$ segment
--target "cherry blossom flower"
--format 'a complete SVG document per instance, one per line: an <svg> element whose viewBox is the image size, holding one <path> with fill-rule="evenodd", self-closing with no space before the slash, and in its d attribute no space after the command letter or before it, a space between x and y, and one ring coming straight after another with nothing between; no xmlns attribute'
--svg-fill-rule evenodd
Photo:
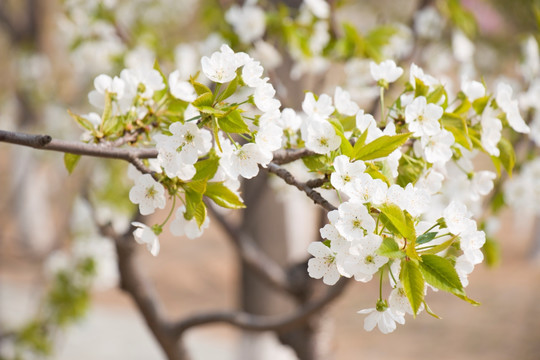
<svg viewBox="0 0 540 360"><path fill-rule="evenodd" d="M136 179L134 187L132 187L129 193L129 200L135 204L139 204L139 210L142 215L147 215L152 214L156 208L164 209L166 203L164 186L154 180L150 174L143 174Z"/></svg>
<svg viewBox="0 0 540 360"><path fill-rule="evenodd" d="M136 227L133 233L134 238L137 243L146 245L148 250L154 256L158 256L160 249L160 245L158 237L151 228L144 224L139 222L132 222L132 225Z"/></svg>
<svg viewBox="0 0 540 360"><path fill-rule="evenodd" d="M307 131L306 148L320 154L326 154L338 148L341 143L341 138L336 133L332 125L326 121L313 119L315 120L310 122Z"/></svg>
<svg viewBox="0 0 540 360"><path fill-rule="evenodd" d="M337 221L335 225L341 235L350 241L354 239L364 238L365 232L369 233L373 233L375 229L375 221L369 213L365 205L361 203L353 201L349 201L341 204L338 208L339 219Z"/></svg>
<svg viewBox="0 0 540 360"><path fill-rule="evenodd" d="M155 69L148 67L140 67L132 69L123 69L119 76L125 81L127 87L131 93L138 93L143 98L148 99L152 97L155 91L163 90L166 86L160 73Z"/></svg>
<svg viewBox="0 0 540 360"><path fill-rule="evenodd" d="M354 116L359 110L359 106L355 102L351 100L351 95L345 90L338 86L335 91L334 98L335 105L338 112L344 115L350 116Z"/></svg>
<svg viewBox="0 0 540 360"><path fill-rule="evenodd" d="M470 101L472 102L479 98L484 97L486 94L486 90L483 84L477 81L471 81L467 80L462 83L462 90Z"/></svg>
<svg viewBox="0 0 540 360"><path fill-rule="evenodd" d="M453 153L451 147L455 142L454 137L451 132L444 129L436 134L432 136L426 136L421 138L421 144L423 148L425 154L425 158L427 162L432 163L445 163L452 158Z"/></svg>
<svg viewBox="0 0 540 360"><path fill-rule="evenodd" d="M305 113L310 117L318 117L321 119L326 119L333 113L335 109L332 105L332 101L331 97L325 94L321 94L317 100L315 100L314 94L310 92L307 92L304 99L302 103L302 108Z"/></svg>
<svg viewBox="0 0 540 360"><path fill-rule="evenodd" d="M366 167L363 161L359 160L351 163L349 158L345 155L340 155L335 158L333 165L336 171L332 173L330 179L331 184L339 191L343 190L348 184L352 184L360 175L364 173Z"/></svg>
<svg viewBox="0 0 540 360"><path fill-rule="evenodd" d="M391 309L393 309L398 312L403 313L407 313L414 316L414 313L410 303L407 297L404 289L402 284L398 284L391 292L388 299L388 303ZM418 312L422 311L425 305L421 304L418 310Z"/></svg>
<svg viewBox="0 0 540 360"><path fill-rule="evenodd" d="M171 94L178 99L188 102L194 101L197 97L195 90L192 84L187 81L182 81L180 77L180 73L178 69L169 75L169 85Z"/></svg>
<svg viewBox="0 0 540 360"><path fill-rule="evenodd" d="M190 220L186 220L184 216L186 212L186 206L182 206L177 209L175 216L175 219L171 222L170 226L170 230L173 235L177 236L181 236L186 235L188 238L193 239L200 237L205 229L209 227L209 223L210 221L208 216L205 217L203 224L199 227L195 218Z"/></svg>
<svg viewBox="0 0 540 360"><path fill-rule="evenodd" d="M374 80L378 82L381 81L387 84L391 83L397 80L403 73L403 69L397 66L393 60L386 60L378 64L371 62L370 65L370 72Z"/></svg>
<svg viewBox="0 0 540 360"><path fill-rule="evenodd" d="M497 146L501 138L502 127L502 123L495 113L495 110L488 105L483 111L480 123L482 127L481 136L481 143L484 149L491 155L498 157L500 153L500 151Z"/></svg>
<svg viewBox="0 0 540 360"><path fill-rule="evenodd" d="M519 106L517 100L512 99L512 94L513 90L508 84L502 83L498 83L497 90L496 101L499 107L506 113L508 122L511 127L517 132L524 133L529 133L530 129L529 128L521 116L519 110Z"/></svg>
<svg viewBox="0 0 540 360"><path fill-rule="evenodd" d="M281 147L282 141L283 130L278 126L272 123L269 123L259 129L255 138L255 142L259 147L260 151L267 153L268 157L273 157L272 152L279 149Z"/></svg>
<svg viewBox="0 0 540 360"><path fill-rule="evenodd" d="M431 39L439 39L441 35L444 25L444 21L437 10L433 6L428 6L415 13L414 19L414 29L418 36L422 38Z"/></svg>
<svg viewBox="0 0 540 360"><path fill-rule="evenodd" d="M323 282L328 285L334 285L339 280L340 276L336 263L336 253L327 246L320 242L312 242L308 247L308 252L315 257L308 260L308 272L311 277L317 279L323 278Z"/></svg>
<svg viewBox="0 0 540 360"><path fill-rule="evenodd" d="M258 145L253 143L249 143L244 145L240 148L233 151L227 155L221 158L221 164L231 176L235 177L239 175L247 179L252 178L258 174L260 164L265 167L272 159L272 155L267 152L262 151Z"/></svg>
<svg viewBox="0 0 540 360"><path fill-rule="evenodd" d="M278 110L281 105L280 101L274 98L276 92L272 84L265 82L260 84L255 88L254 95L254 102L258 109L264 112L270 112L276 110Z"/></svg>
<svg viewBox="0 0 540 360"><path fill-rule="evenodd" d="M204 129L199 129L195 123L191 122L183 124L179 122L175 122L169 126L169 130L172 134L171 140L176 146L176 150L179 154L181 161L186 164L195 164L197 161L199 156L205 155L210 149L212 145L212 136L208 130Z"/></svg>
<svg viewBox="0 0 540 360"><path fill-rule="evenodd" d="M474 220L470 219L470 214L464 204L456 201L452 201L444 210L443 215L446 225L449 231L453 234L457 235L463 233L471 232L476 230L476 224Z"/></svg>
<svg viewBox="0 0 540 360"><path fill-rule="evenodd" d="M396 310L390 307L381 307L381 309L374 308L364 309L357 312L363 314L368 314L364 321L364 329L367 331L372 331L376 325L383 334L387 334L392 332L397 328L396 323L405 324L404 313Z"/></svg>
<svg viewBox="0 0 540 360"><path fill-rule="evenodd" d="M264 69L260 64L260 62L251 59L242 67L242 79L249 87L256 88L260 85L264 84L266 82L262 78L263 73Z"/></svg>
<svg viewBox="0 0 540 360"><path fill-rule="evenodd" d="M412 103L408 105L405 110L405 120L408 125L408 127L415 137L430 136L438 134L442 129L438 120L442 117L444 111L440 106L433 104L428 104L426 98L421 96L414 99Z"/></svg>
<svg viewBox="0 0 540 360"><path fill-rule="evenodd" d="M344 189L345 193L354 200L364 203L382 204L385 200L388 187L386 183L379 179L373 179L368 173L363 173L356 178L351 184Z"/></svg>
<svg viewBox="0 0 540 360"><path fill-rule="evenodd" d="M370 280L374 274L378 271L380 267L387 263L389 259L376 253L382 242L382 238L380 236L373 234L367 234L366 236L354 240L348 252L353 256L348 257L343 266L348 273L354 276L357 281L366 282Z"/></svg>
<svg viewBox="0 0 540 360"><path fill-rule="evenodd" d="M241 66L233 51L227 45L223 45L220 52L214 52L211 57L203 56L201 62L202 70L206 77L212 81L219 83L226 83L232 81L236 76L236 71L239 66Z"/></svg>
<svg viewBox="0 0 540 360"><path fill-rule="evenodd" d="M266 24L264 11L258 6L250 4L247 4L242 7L234 4L225 14L226 21L233 26L234 31L239 37L241 42L246 43L250 43L261 38L265 31L265 24Z"/></svg>

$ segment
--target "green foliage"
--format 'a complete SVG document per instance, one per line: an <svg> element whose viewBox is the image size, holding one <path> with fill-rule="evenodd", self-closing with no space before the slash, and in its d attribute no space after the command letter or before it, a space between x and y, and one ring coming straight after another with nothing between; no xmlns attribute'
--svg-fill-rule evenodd
<svg viewBox="0 0 540 360"><path fill-rule="evenodd" d="M245 208L244 204L238 196L223 184L219 182L211 182L207 184L206 190L204 194L211 199L218 205L226 208L233 209Z"/></svg>
<svg viewBox="0 0 540 360"><path fill-rule="evenodd" d="M411 134L412 133L404 133L406 134L392 135L385 135L378 138L358 149L358 151L354 152L353 157L354 160L371 160L381 158L387 156L402 145L407 141Z"/></svg>
<svg viewBox="0 0 540 360"><path fill-rule="evenodd" d="M216 119L220 129L226 132L233 133L248 133L249 131L248 125L246 123L243 119L239 111L240 110L234 110L229 112L229 114L224 117Z"/></svg>
<svg viewBox="0 0 540 360"><path fill-rule="evenodd" d="M78 155L69 153L65 153L64 156L64 164L69 174L73 174L72 173L79 161L82 155Z"/></svg>
<svg viewBox="0 0 540 360"><path fill-rule="evenodd" d="M442 257L435 255L421 255L420 269L427 283L439 289L455 294L464 295L464 290L458 275L454 267L450 261Z"/></svg>
<svg viewBox="0 0 540 360"><path fill-rule="evenodd" d="M415 318L420 307L424 300L424 292L425 282L418 265L413 260L403 259L401 265L400 280L403 286L405 293L413 311L413 315Z"/></svg>
<svg viewBox="0 0 540 360"><path fill-rule="evenodd" d="M384 237L381 245L377 251L377 254L387 257L391 259L400 259L404 257L405 257L405 252L401 251L398 245L394 239L389 237Z"/></svg>

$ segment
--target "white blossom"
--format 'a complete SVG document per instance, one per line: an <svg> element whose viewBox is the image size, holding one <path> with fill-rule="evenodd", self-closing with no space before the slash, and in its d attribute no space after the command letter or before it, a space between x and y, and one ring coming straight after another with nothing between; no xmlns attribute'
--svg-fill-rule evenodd
<svg viewBox="0 0 540 360"><path fill-rule="evenodd" d="M386 60L378 64L371 62L370 65L370 72L372 76L375 81L383 81L387 83L391 83L397 80L403 73L403 69L397 66L393 60Z"/></svg>
<svg viewBox="0 0 540 360"><path fill-rule="evenodd" d="M453 153L452 152L451 147L455 142L454 136L447 130L444 129L434 136L424 137L421 139L421 143L424 150L425 156L426 161L433 163L444 163L451 159Z"/></svg>
<svg viewBox="0 0 540 360"><path fill-rule="evenodd" d="M331 97L325 94L321 94L317 100L315 100L314 94L310 92L307 92L304 99L302 103L302 108L305 113L310 117L318 117L321 119L326 119L333 113L335 109L332 105L332 101Z"/></svg>
<svg viewBox="0 0 540 360"><path fill-rule="evenodd" d="M139 204L139 210L142 215L148 215L154 212L156 208L164 209L166 203L164 186L154 180L150 174L144 174L135 179L135 184L131 189L129 193L129 200L135 204Z"/></svg>
<svg viewBox="0 0 540 360"><path fill-rule="evenodd" d="M347 91L342 89L341 87L337 86L335 92L334 98L335 106L338 112L344 115L349 116L354 116L359 110L359 106L355 102L351 100L351 95Z"/></svg>
<svg viewBox="0 0 540 360"><path fill-rule="evenodd" d="M245 83L250 87L255 88L261 85L265 82L262 77L264 70L258 61L253 61L255 60L251 59L242 67L242 78Z"/></svg>
<svg viewBox="0 0 540 360"><path fill-rule="evenodd" d="M482 127L481 136L481 143L483 147L490 155L498 157L500 153L500 151L497 146L501 138L502 127L502 123L495 113L495 110L489 106L486 106L482 115L480 123Z"/></svg>
<svg viewBox="0 0 540 360"><path fill-rule="evenodd" d="M323 278L323 282L328 285L334 285L339 280L340 276L336 263L336 253L321 242L312 242L308 247L308 252L315 257L308 260L308 272L311 277L317 279Z"/></svg>
<svg viewBox="0 0 540 360"><path fill-rule="evenodd" d="M202 70L206 77L212 81L219 83L226 83L232 81L236 76L236 71L239 66L243 65L239 61L234 52L227 45L223 45L219 52L214 52L211 57L203 56L201 62Z"/></svg>
<svg viewBox="0 0 540 360"><path fill-rule="evenodd" d="M255 88L254 97L254 102L258 109L264 112L270 112L276 110L278 110L281 105L280 101L274 98L276 92L272 84L265 82L260 84Z"/></svg>
<svg viewBox="0 0 540 360"><path fill-rule="evenodd" d="M227 156L221 157L221 165L227 170L231 176L235 177L239 175L247 179L252 178L258 174L259 168L259 163L263 166L267 165L271 160L272 156L266 152L261 151L260 147L256 144L252 143L244 144L241 148L235 150Z"/></svg>
<svg viewBox="0 0 540 360"><path fill-rule="evenodd" d="M352 184L360 175L364 173L366 167L363 161L359 160L351 163L349 158L345 155L340 155L335 158L333 164L335 171L331 174L330 179L331 184L339 191L343 190L348 184Z"/></svg>
<svg viewBox="0 0 540 360"><path fill-rule="evenodd" d="M210 217L206 216L204 221L199 228L195 217L190 220L185 219L186 207L182 206L177 209L175 216L175 219L171 222L170 226L170 230L173 235L177 236L181 236L186 235L188 238L193 239L200 237L205 229L209 227L209 218Z"/></svg>
<svg viewBox="0 0 540 360"><path fill-rule="evenodd" d="M330 13L330 5L324 0L304 0L304 3L311 12L317 17L321 19L326 19L329 17Z"/></svg>
<svg viewBox="0 0 540 360"><path fill-rule="evenodd" d="M306 148L319 154L326 154L336 149L340 146L341 142L341 138L336 134L335 130L331 124L326 121L322 120L314 120L310 122L307 131Z"/></svg>
<svg viewBox="0 0 540 360"><path fill-rule="evenodd" d="M265 14L262 8L258 6L250 4L246 4L242 7L234 4L225 14L226 21L233 26L234 31L239 37L241 42L246 43L250 43L261 38L265 32L266 24Z"/></svg>
<svg viewBox="0 0 540 360"><path fill-rule="evenodd" d="M382 310L378 310L375 308L364 309L357 312L363 314L368 314L364 321L364 329L367 331L372 331L376 325L383 334L387 334L393 332L396 328L396 323L405 324L404 313L393 309L390 306Z"/></svg>
<svg viewBox="0 0 540 360"><path fill-rule="evenodd" d="M457 235L463 233L471 232L476 230L476 224L474 220L470 219L470 214L464 204L456 201L452 201L445 209L443 213L444 220L449 231L453 234Z"/></svg>
<svg viewBox="0 0 540 360"><path fill-rule="evenodd" d="M136 227L133 233L134 238L137 243L146 245L148 250L154 256L158 256L160 249L160 245L158 237L151 228L142 223L138 222L132 222L132 225Z"/></svg>
<svg viewBox="0 0 540 360"><path fill-rule="evenodd" d="M413 136L419 137L437 135L441 130L439 120L442 116L444 111L440 106L430 103L428 105L426 98L421 96L414 99L412 103L408 105L405 110L405 120L408 125L409 130L413 132Z"/></svg>
<svg viewBox="0 0 540 360"><path fill-rule="evenodd" d="M529 128L523 119L519 111L519 106L517 100L512 99L512 95L513 89L507 84L503 83L499 83L497 87L496 96L496 101L498 105L506 114L509 125L517 132L524 133L529 133L530 129Z"/></svg>
<svg viewBox="0 0 540 360"><path fill-rule="evenodd" d="M339 231L342 236L349 240L364 238L364 231L371 234L375 229L375 221L372 216L368 212L366 206L361 203L352 201L348 201L341 204L338 208L339 219L337 221L335 226Z"/></svg>
<svg viewBox="0 0 540 360"><path fill-rule="evenodd" d="M195 90L192 84L187 81L182 81L180 77L180 70L176 70L169 75L169 85L171 94L178 99L188 102L194 101L197 97Z"/></svg>

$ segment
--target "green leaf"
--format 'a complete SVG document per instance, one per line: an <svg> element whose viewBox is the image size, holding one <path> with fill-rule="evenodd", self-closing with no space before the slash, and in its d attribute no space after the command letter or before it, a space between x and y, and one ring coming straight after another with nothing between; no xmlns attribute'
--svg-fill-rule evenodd
<svg viewBox="0 0 540 360"><path fill-rule="evenodd" d="M443 128L444 128L452 133L457 143L463 146L470 151L472 149L472 145L467 126L464 118L460 116L453 113L444 113L441 119L442 124Z"/></svg>
<svg viewBox="0 0 540 360"><path fill-rule="evenodd" d="M386 135L382 136L378 138L364 146L358 149L358 151L353 154L353 160L371 160L386 157L403 144L407 141L411 134L412 133L404 133L406 134L392 135L394 136Z"/></svg>
<svg viewBox="0 0 540 360"><path fill-rule="evenodd" d="M499 158L503 166L508 173L511 178L512 175L512 171L515 164L516 159L516 155L513 147L511 143L506 138L501 138L497 146L500 151Z"/></svg>
<svg viewBox="0 0 540 360"><path fill-rule="evenodd" d="M453 243L455 239L455 237L444 242L443 243L427 249L425 250L418 250L423 254L435 254L439 253L444 250L445 250L450 247Z"/></svg>
<svg viewBox="0 0 540 360"><path fill-rule="evenodd" d="M444 86L440 85L435 88L435 90L428 94L427 98L426 96L427 103L433 103L437 104L441 99L444 96L446 96L446 92Z"/></svg>
<svg viewBox="0 0 540 360"><path fill-rule="evenodd" d="M482 251L486 260L486 264L491 267L497 266L500 262L501 256L499 243L493 239L489 237L487 237L485 242L482 248Z"/></svg>
<svg viewBox="0 0 540 360"><path fill-rule="evenodd" d="M112 93L105 91L105 102L104 109L102 115L102 121L100 127L101 132L106 135L110 133L116 125L116 118L112 114Z"/></svg>
<svg viewBox="0 0 540 360"><path fill-rule="evenodd" d="M79 161L82 155L78 155L69 153L65 153L64 156L64 163L67 170L69 174L71 174L75 168Z"/></svg>
<svg viewBox="0 0 540 360"><path fill-rule="evenodd" d="M232 95L233 95L237 88L239 80L238 81L238 76L237 76L229 83L227 87L217 98L217 102L223 101L224 100L228 98Z"/></svg>
<svg viewBox="0 0 540 360"><path fill-rule="evenodd" d="M400 278L402 284L406 295L412 308L414 317L415 317L421 304L423 303L424 299L424 286L425 282L421 272L418 266L414 261L407 260L403 259L401 263L401 267Z"/></svg>
<svg viewBox="0 0 540 360"><path fill-rule="evenodd" d="M205 220L207 215L207 210L205 204L202 202L200 202L197 206L194 213L194 217L196 221L199 228L201 227Z"/></svg>
<svg viewBox="0 0 540 360"><path fill-rule="evenodd" d="M405 252L401 251L398 245L394 239L393 238L385 237L383 240L381 245L377 251L377 254L393 259L400 259L404 257L405 257Z"/></svg>
<svg viewBox="0 0 540 360"><path fill-rule="evenodd" d="M85 129L90 131L93 132L95 131L93 124L87 119L74 113L69 110L68 111L69 115L82 127Z"/></svg>
<svg viewBox="0 0 540 360"><path fill-rule="evenodd" d="M389 186L391 185L391 184L387 177L382 172L378 170L377 166L371 163L366 163L366 168L365 173L369 174L373 179L379 179L383 181Z"/></svg>
<svg viewBox="0 0 540 360"><path fill-rule="evenodd" d="M205 85L201 83L197 82L192 79L190 81L194 88L198 96L205 94L205 93L209 93L212 94L212 91Z"/></svg>
<svg viewBox="0 0 540 360"><path fill-rule="evenodd" d="M427 313L432 316L438 319L441 319L441 317L440 317L434 313L428 305L426 301L423 302Z"/></svg>
<svg viewBox="0 0 540 360"><path fill-rule="evenodd" d="M415 98L420 96L424 96L424 97L428 94L429 88L427 85L425 85L423 81L417 78L415 78Z"/></svg>
<svg viewBox="0 0 540 360"><path fill-rule="evenodd" d="M473 101L472 106L476 113L480 115L481 114L482 114L489 101L490 97L488 96L484 96Z"/></svg>
<svg viewBox="0 0 540 360"><path fill-rule="evenodd" d="M465 295L457 294L453 294L455 295L459 298L473 305L474 306L478 306L482 304L474 300L469 298Z"/></svg>
<svg viewBox="0 0 540 360"><path fill-rule="evenodd" d="M411 216L406 212L402 210L396 205L392 203L388 203L380 205L379 209L383 218L383 224L387 225L389 221L400 234L409 241L414 241L416 238L414 223Z"/></svg>
<svg viewBox="0 0 540 360"><path fill-rule="evenodd" d="M199 106L198 109L199 109L201 113L213 115L219 118L221 118L225 116L226 114L227 113L222 110L216 109L210 106Z"/></svg>
<svg viewBox="0 0 540 360"><path fill-rule="evenodd" d="M216 173L219 166L219 158L215 157L211 157L211 158L199 161L195 164L196 173L192 179L192 181L204 180L205 179L207 180L212 178Z"/></svg>
<svg viewBox="0 0 540 360"><path fill-rule="evenodd" d="M342 124L336 121L330 121L333 126L337 135L341 138L341 143L340 147L342 154L347 156L350 157L353 155L353 147L350 142L345 136L343 132L343 129Z"/></svg>
<svg viewBox="0 0 540 360"><path fill-rule="evenodd" d="M197 107L197 108L205 106L212 107L213 101L213 96L211 92L210 93L206 92L201 95L195 100L192 102L193 106Z"/></svg>
<svg viewBox="0 0 540 360"><path fill-rule="evenodd" d="M186 186L185 191L186 211L184 215L186 220L190 220L194 218L196 212L198 207L202 204L202 198L203 194L190 188Z"/></svg>
<svg viewBox="0 0 540 360"><path fill-rule="evenodd" d="M303 157L302 160L304 164L309 170L314 171L319 171L329 166L328 162L328 158L324 155L311 155L309 156Z"/></svg>
<svg viewBox="0 0 540 360"><path fill-rule="evenodd" d="M458 275L454 267L450 261L442 257L435 255L431 255L421 255L420 269L427 283L441 290L449 292L454 294L465 295L464 290Z"/></svg>
<svg viewBox="0 0 540 360"><path fill-rule="evenodd" d="M416 240L416 244L423 244L429 242L434 239L434 238L437 234L437 232L429 232L418 236Z"/></svg>
<svg viewBox="0 0 540 360"><path fill-rule="evenodd" d="M207 184L205 195L211 199L220 206L231 209L235 209L244 208L245 206L244 204L238 196L228 188L220 182L211 182Z"/></svg>
<svg viewBox="0 0 540 360"><path fill-rule="evenodd" d="M364 147L366 139L367 139L368 132L367 128L357 139L353 148L353 157L359 152L362 147Z"/></svg>
<svg viewBox="0 0 540 360"><path fill-rule="evenodd" d="M238 110L233 110L226 116L222 118L217 119L218 125L220 129L226 132L233 133L248 133L249 129Z"/></svg>
<svg viewBox="0 0 540 360"><path fill-rule="evenodd" d="M404 188L410 183L416 184L416 182L423 172L425 165L423 161L411 157L405 154L403 154L399 161L398 172L398 176L396 182L399 185Z"/></svg>

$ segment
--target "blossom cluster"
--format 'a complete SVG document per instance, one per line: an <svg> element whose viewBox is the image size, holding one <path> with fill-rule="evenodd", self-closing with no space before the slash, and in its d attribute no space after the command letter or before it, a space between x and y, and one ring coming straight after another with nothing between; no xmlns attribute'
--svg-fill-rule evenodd
<svg viewBox="0 0 540 360"><path fill-rule="evenodd" d="M270 163L276 150L304 147L311 152L301 160L309 170L326 178L326 186L340 195L337 209L328 213L329 223L320 230L323 241L310 244L307 251L314 256L308 263L308 273L329 285L335 284L342 275L364 283L387 273L392 289L387 301L379 296L376 307L360 312L369 314L364 325L369 331L377 325L384 334L393 331L398 323L404 323L406 312L415 316L426 307L425 296L429 287L445 290L473 303L465 294L468 276L483 259L484 232L479 229L468 204L477 202L491 191L495 174L489 171L475 171L469 157L479 150L491 155L496 164L511 170L500 141L503 122L518 132L528 132L509 86L500 83L495 95L488 94L482 82L466 81L456 96L450 95L439 81L413 64L403 91L388 108L384 107L384 89L402 78L404 71L391 60L370 64L371 79L380 89L381 110L378 121L352 100L349 92L337 86L334 95L306 93L301 110L283 109L261 64L246 53L234 51L225 44L219 50L201 59L201 70L206 80L186 76L175 70L166 79L158 68L124 70L119 77L98 76L89 100L104 113L76 119L88 129L91 139L122 137L124 126L136 132L157 149L158 157L148 162L146 174L131 168L130 176L135 183L128 196L144 216L166 207L167 196L174 201L164 224L148 225L133 222L135 241L146 245L153 256L159 253L159 235L174 212L169 229L177 236L199 237L209 224L203 196L228 209L244 207L239 192L239 178L250 179ZM452 201L446 194L453 180L465 178L471 190L466 199ZM183 204L175 208L177 199Z"/></svg>

